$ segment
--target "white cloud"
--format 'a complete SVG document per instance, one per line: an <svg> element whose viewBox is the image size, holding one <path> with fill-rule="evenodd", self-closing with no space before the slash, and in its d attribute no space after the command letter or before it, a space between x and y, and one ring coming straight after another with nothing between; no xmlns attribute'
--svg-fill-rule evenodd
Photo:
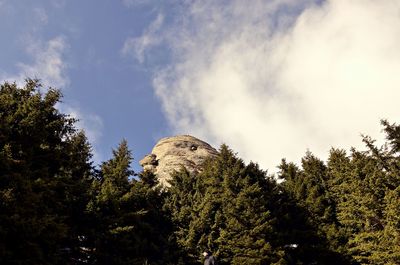
<svg viewBox="0 0 400 265"><path fill-rule="evenodd" d="M400 2L396 0L331 0L318 4L313 1L252 1L250 5L247 1L210 1L193 1L185 5L173 24L162 29L166 43L172 51L174 58L172 63L155 74L154 83L156 94L161 100L167 117L178 133L190 133L216 144L226 142L244 158L259 162L265 168L274 169L283 157L298 162L307 149L324 158L331 146L345 148L362 146L360 134L365 133L378 138L380 129L379 120L384 117L395 123L400 115L398 104L400 93ZM139 49L138 56L146 49Z"/></svg>
<svg viewBox="0 0 400 265"><path fill-rule="evenodd" d="M143 63L145 58L145 52L149 49L157 45L162 41L161 34L158 32L164 21L164 16L160 13L154 21L150 25L140 37L133 38L129 38L126 40L122 49L122 53L125 55L131 55L141 63Z"/></svg>
<svg viewBox="0 0 400 265"><path fill-rule="evenodd" d="M46 12L45 9L37 7L33 9L33 13L37 20L42 24L47 24L48 22L48 17Z"/></svg>
<svg viewBox="0 0 400 265"><path fill-rule="evenodd" d="M28 76L36 76L43 80L43 83L60 88L64 88L69 82L65 72L67 65L62 57L67 47L68 47L63 37L57 37L50 40L44 44L32 42L32 43L28 49L29 54L33 56L34 60L34 64L32 65L21 63L19 65L23 73Z"/></svg>
<svg viewBox="0 0 400 265"><path fill-rule="evenodd" d="M68 46L64 38L59 36L44 43L35 39L30 36L25 38L26 46L26 52L33 60L31 64L20 62L16 64L19 69L18 74L3 73L1 77L2 80L6 80L11 82L15 81L19 84L23 84L26 78L39 78L43 85L59 88L63 88L67 86L69 82L69 80L66 74L67 65L63 58L63 56Z"/></svg>

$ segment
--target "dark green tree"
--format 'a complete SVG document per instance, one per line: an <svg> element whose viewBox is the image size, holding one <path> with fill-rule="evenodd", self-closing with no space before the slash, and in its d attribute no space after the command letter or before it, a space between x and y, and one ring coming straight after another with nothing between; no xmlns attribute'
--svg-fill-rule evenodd
<svg viewBox="0 0 400 265"><path fill-rule="evenodd" d="M172 225L169 214L164 208L164 202L166 198L166 192L159 184L157 177L152 173L148 171L144 171L139 174L139 179L133 181L130 193L131 202L129 208L140 210L142 213L137 221L135 232L136 257L138 257L138 264L157 264L161 265L176 264L179 259L180 255L175 242L172 237Z"/></svg>
<svg viewBox="0 0 400 265"><path fill-rule="evenodd" d="M154 175L148 172L142 172L137 179L130 167L132 156L126 141L124 139L115 151L113 149L113 157L101 165L99 177L93 184L93 199L87 207L93 215L94 226L92 247L94 251L91 262L95 264L168 264L168 260L173 256L174 251L170 246L169 235L171 226L162 209L164 194L158 185L158 181Z"/></svg>
<svg viewBox="0 0 400 265"><path fill-rule="evenodd" d="M199 202L204 193L198 185L199 179L194 177L183 167L180 171L172 174L171 186L168 189L168 195L165 207L173 223L173 228L174 234L172 239L178 247L178 251L180 255L180 264L195 264L198 262L200 246L196 246L199 232L197 223L195 228L194 224L198 218L200 205Z"/></svg>
<svg viewBox="0 0 400 265"><path fill-rule="evenodd" d="M327 168L322 161L308 151L302 161L302 169L291 163L287 163L284 159L279 167L280 170L278 174L279 178L283 180L280 185L292 201L297 207L290 204L286 214L289 218L286 222L287 230L293 233L292 242L296 242L297 248L289 255L291 262L304 262L304 264L346 264L350 263L349 259L337 249L340 245L343 236L336 218L336 206L328 187Z"/></svg>
<svg viewBox="0 0 400 265"><path fill-rule="evenodd" d="M121 255L136 245L131 244L130 236L133 231L135 222L136 214L140 214L131 209L125 209L126 201L130 201L129 194L131 186L129 179L134 173L130 168L132 157L131 152L128 147L127 143L124 139L119 145L117 149L113 151L113 157L107 161L102 163L98 177L93 183L93 200L88 204L88 209L93 215L93 234L91 240L93 244L92 248L94 251L91 257L91 262L97 264L122 264L130 261L131 256L126 257Z"/></svg>
<svg viewBox="0 0 400 265"><path fill-rule="evenodd" d="M203 172L194 177L184 170L173 175L169 191L170 195L167 206L171 209L173 220L176 226L176 236L178 244L188 253L190 260L186 260L184 264L189 264L199 262L201 253L206 249L212 250L218 258L220 264L262 264L279 261L279 254L273 250L268 238L271 233L273 220L266 206L266 202L268 195L265 191L269 183L264 172L260 170L253 164L246 166L242 160L238 159L228 147L223 145L220 150L218 157L205 163Z"/></svg>
<svg viewBox="0 0 400 265"><path fill-rule="evenodd" d="M308 213L307 217L312 225L317 229L321 238L319 242L327 246L330 250L342 254L348 262L356 264L396 264L400 263L399 252L399 229L398 222L399 210L398 203L400 199L398 191L400 182L399 159L399 126L382 120L387 141L383 146L378 148L370 137L362 137L369 151L358 151L353 148L348 156L344 150L332 149L329 156L327 166L321 161L308 153L302 160L302 169L298 168L292 164L283 163L284 181L282 185Z"/></svg>
<svg viewBox="0 0 400 265"><path fill-rule="evenodd" d="M299 223L300 228L296 230L292 229L295 222L290 222L290 211L301 213L299 209L284 193L273 179L267 176L266 172L260 170L257 164L251 163L247 165L232 152L227 146L223 145L220 149L217 157L205 162L204 169L199 175L195 176L184 170L173 174L167 202L175 227L175 236L179 246L186 254L184 264L197 264L200 259L200 253L206 249L212 250L219 260L219 264L301 264L301 255L292 250L296 247L301 234L300 230L308 227L304 222L304 218L295 218ZM297 231L297 235L290 234Z"/></svg>
<svg viewBox="0 0 400 265"><path fill-rule="evenodd" d="M399 195L400 175L399 145L400 139L400 127L395 124L391 124L383 119L382 123L387 141L383 146L378 148L370 137L364 137L364 141L369 149L368 152L353 154L354 168L356 172L358 188L353 184L354 191L350 193L353 196L351 201L359 209L342 207L340 214L348 218L342 220L348 222L348 228L356 227L352 231L349 242L349 251L360 264L396 264L400 263L399 246L400 239L399 235L400 231L398 225L399 211L398 207L400 199ZM357 220L348 214L349 210L357 213Z"/></svg>
<svg viewBox="0 0 400 265"><path fill-rule="evenodd" d="M24 87L20 88L15 84L5 83L0 86L0 264L59 264L78 263L81 257L82 240L85 236L85 227L86 221L85 208L88 201L88 190L92 173L90 147L83 133L76 130L74 126L75 120L59 112L55 106L60 101L61 93L57 90L52 88L41 91L40 85L37 80L27 80Z"/></svg>

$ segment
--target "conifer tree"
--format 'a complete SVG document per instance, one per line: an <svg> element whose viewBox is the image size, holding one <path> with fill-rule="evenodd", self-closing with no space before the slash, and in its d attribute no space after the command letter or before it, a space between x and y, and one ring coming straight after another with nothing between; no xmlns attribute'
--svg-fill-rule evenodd
<svg viewBox="0 0 400 265"><path fill-rule="evenodd" d="M330 229L336 229L332 226L335 222L335 205L328 190L327 183L327 169L323 162L309 152L307 152L305 157L302 158L302 170L299 170L283 183L283 186L286 187L286 191L291 194L299 203L303 208L307 209L310 221L313 226L319 228L320 235L325 236Z"/></svg>
<svg viewBox="0 0 400 265"><path fill-rule="evenodd" d="M307 250L307 243L318 238L308 234L313 233L310 227L306 223L301 211L277 184L274 180L270 178L254 162L246 165L224 144L220 149L218 157L205 163L203 171L197 176L190 175L187 171L183 170L174 174L166 206L171 210L172 221L176 227L175 236L178 244L189 256L183 264L195 264L199 262L201 252L205 249L213 251L220 264L291 264L312 263L319 259L311 256L312 252ZM292 219L292 212L301 216Z"/></svg>
<svg viewBox="0 0 400 265"><path fill-rule="evenodd" d="M340 246L339 242L343 236L336 219L335 203L328 188L327 173L327 169L322 161L308 151L302 161L302 169L291 163L287 163L284 159L279 167L280 171L278 177L284 181L280 185L283 189L298 207L294 207L290 204L288 205L292 208L289 212L290 219L287 223L287 229L293 233L292 242L296 242L297 247L289 256L294 255L295 259L291 258L292 262L296 259L306 263L325 264L350 264L349 258L342 254L338 248Z"/></svg>
<svg viewBox="0 0 400 265"><path fill-rule="evenodd" d="M134 228L134 221L127 220L127 215L139 214L123 207L126 201L130 199L128 195L130 190L129 177L133 175L133 171L129 168L132 158L131 152L128 147L126 140L122 140L117 149L113 151L113 157L107 161L102 163L98 180L93 182L93 200L89 203L88 208L94 215L95 226L94 237L94 244L93 248L95 251L91 261L96 264L122 264L129 261L129 257L123 257L122 254L130 248L134 248L135 244L129 245L131 239L129 238Z"/></svg>
<svg viewBox="0 0 400 265"><path fill-rule="evenodd" d="M271 245L272 237L274 230L275 217L271 215L271 209L267 207L269 199L272 198L273 192L272 187L274 183L267 180L266 174L258 168L255 164L251 163L247 166L241 160L236 158L232 152L226 146L222 146L220 150L220 166L222 170L222 189L223 191L221 200L222 208L223 225L220 228L219 237L216 241L219 243L218 250L223 260L235 264L262 264L278 262L281 258L282 254Z"/></svg>
<svg viewBox="0 0 400 265"><path fill-rule="evenodd" d="M92 234L94 243L92 247L94 254L90 262L96 264L167 264L174 252L170 247L168 239L171 228L162 208L164 194L158 186L158 182L155 176L149 172L142 172L137 180L135 173L130 168L132 157L126 140L123 140L113 152L113 157L102 164L98 180L93 183L94 196L87 208L92 212L95 228Z"/></svg>
<svg viewBox="0 0 400 265"><path fill-rule="evenodd" d="M369 152L364 152L363 155L362 171L358 174L359 186L355 191L351 193L358 202L359 207L358 214L358 221L352 223L358 223L357 230L353 230L349 242L349 251L360 264L398 264L400 260L399 252L400 232L399 228L395 220L399 217L398 204L400 200L398 189L400 182L399 157L399 126L395 124L391 124L384 120L382 123L386 135L387 143L383 146L379 148L375 146L374 141L369 137L364 137L364 141L369 149ZM342 213L346 213L349 209L343 209ZM357 163L355 168L359 168L360 163Z"/></svg>
<svg viewBox="0 0 400 265"><path fill-rule="evenodd" d="M196 264L201 250L197 243L198 242L201 231L197 224L198 224L200 201L205 193L198 185L200 184L198 179L194 177L183 167L180 171L172 174L171 186L168 190L168 195L165 207L169 213L174 227L174 234L173 241L177 244L180 254L182 264Z"/></svg>
<svg viewBox="0 0 400 265"><path fill-rule="evenodd" d="M387 143L379 149L370 137L362 138L370 150L361 152L353 149L348 157L344 150L332 149L328 161L327 167L308 154L302 159L302 170L291 164L282 164L285 169L283 186L288 192L293 194L297 201L309 212L308 217L312 224L324 238L319 242L325 242L330 249L344 255L347 261L356 264L398 264L399 260L398 250L399 230L396 221L399 213L398 208L399 197L397 190L399 186L399 151L398 147L399 127L395 124L390 124L386 121L382 121L387 138Z"/></svg>
<svg viewBox="0 0 400 265"><path fill-rule="evenodd" d="M136 228L134 231L136 240L136 256L139 257L140 265L146 262L149 264L158 264L162 265L175 264L179 256L175 242L171 239L172 227L170 217L163 207L166 194L165 190L160 186L157 177L152 173L148 171L144 171L139 174L139 179L133 181L129 197L131 201L129 204L129 209L136 209L140 210L142 214L137 217Z"/></svg>
<svg viewBox="0 0 400 265"><path fill-rule="evenodd" d="M59 112L55 106L60 100L62 94L56 89L48 89L41 93L40 83L36 80L27 80L25 86L20 88L15 84L5 83L1 85L0 92L0 264L58 264L79 263L82 244L81 239L85 237L85 208L88 201L88 190L92 173L90 147L83 133L77 132L74 126L75 120Z"/></svg>
<svg viewBox="0 0 400 265"><path fill-rule="evenodd" d="M300 166L281 160L278 176L282 182L279 184L255 163L246 164L225 145L221 146L218 156L206 161L199 175L193 175L183 168L172 174L171 188L165 189L158 185L157 176L147 171L136 174L129 168L133 157L125 139L113 153L112 158L101 164L99 170L94 169L91 160L91 148L84 133L75 128L75 120L62 113L55 107L62 97L57 89L42 89L38 80L28 80L22 89L15 84L5 83L0 86L0 264L200 264L202 251L212 250L221 264L400 264L400 125L392 124L385 120L381 121L387 142L380 148L370 137L362 137L368 151L332 149L326 164L308 151L303 158Z"/></svg>

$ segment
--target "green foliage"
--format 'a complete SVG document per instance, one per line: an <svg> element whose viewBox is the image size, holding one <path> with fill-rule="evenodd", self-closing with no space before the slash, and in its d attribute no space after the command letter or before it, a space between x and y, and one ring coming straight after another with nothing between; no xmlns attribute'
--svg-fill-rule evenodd
<svg viewBox="0 0 400 265"><path fill-rule="evenodd" d="M86 220L83 213L88 200L87 192L92 168L90 162L90 147L83 133L77 132L73 126L75 121L57 110L54 106L60 101L61 93L57 90L49 89L43 95L40 91L40 84L35 80L27 80L24 88L19 88L14 84L5 83L1 85L0 92L0 247L0 264L47 264L66 263L79 259L81 243L79 238L84 236Z"/></svg>
<svg viewBox="0 0 400 265"><path fill-rule="evenodd" d="M292 241L297 243L298 247L294 253L302 262L318 264L349 264L348 259L340 251L341 244L343 240L342 232L338 226L335 214L335 204L331 194L328 189L327 168L323 162L309 152L308 151L302 161L302 167L301 169L292 163L287 163L284 159L279 167L280 171L278 177L284 181L280 185L288 195L300 209L289 210L289 223L292 223L294 235Z"/></svg>
<svg viewBox="0 0 400 265"><path fill-rule="evenodd" d="M221 146L218 156L205 162L202 173L192 175L184 169L174 173L169 188L159 186L157 177L149 172L134 173L130 168L132 155L125 140L113 152L112 158L102 163L99 169L94 169L91 162L91 148L83 132L76 130L73 119L59 112L55 106L61 100L61 92L55 89L42 89L37 80L28 80L22 89L15 84L5 83L0 86L0 264L199 264L202 260L200 254L207 249L213 251L220 264L400 264L400 125L381 121L386 137L386 143L378 148L370 137L362 137L369 151L332 149L326 163L307 151L299 167L283 160L279 166L278 183L253 163L246 164L225 145Z"/></svg>
<svg viewBox="0 0 400 265"><path fill-rule="evenodd" d="M386 121L382 121L388 142L383 146L379 148L374 145L374 141L368 137L364 137L364 141L369 148L369 152L353 155L353 159L356 163L354 168L357 172L353 187L354 191L350 193L354 202L357 200L357 204L353 202L357 208L344 209L340 212L346 213L351 210L359 215L356 222L354 217L346 215L347 219L342 220L347 222L350 229L349 240L349 251L360 264L398 264L400 261L399 249L400 235L400 229L397 221L399 217L399 206L400 198L399 194L400 176L399 157L400 127L395 124L390 124Z"/></svg>
<svg viewBox="0 0 400 265"><path fill-rule="evenodd" d="M206 249L212 249L219 260L220 264L264 264L274 260L278 260L278 254L272 250L268 237L272 230L271 222L274 222L265 206L269 196L266 192L269 184L264 173L252 164L247 166L239 159L233 153L227 146L221 146L220 155L214 160L206 162L203 172L196 177L192 176L184 169L174 175L169 191L168 206L171 212L173 221L176 226L176 238L178 243L188 254L187 264L194 263L200 259L200 254Z"/></svg>
<svg viewBox="0 0 400 265"><path fill-rule="evenodd" d="M157 186L158 182L153 174L146 172L140 174L139 179L132 179L134 173L130 168L132 157L126 141L124 139L115 151L113 149L113 158L103 163L97 180L93 182L93 200L89 203L88 208L93 215L92 247L93 251L90 262L96 264L165 264L172 255L169 251L168 233L170 228L162 210L163 194Z"/></svg>
<svg viewBox="0 0 400 265"><path fill-rule="evenodd" d="M171 213L175 228L176 241L186 254L185 259L185 264L197 264L200 260L200 253L206 249L212 250L221 264L309 264L323 259L313 254L324 247L317 244L318 236L306 222L304 212L286 192L271 178L254 163L246 165L224 144L220 149L218 157L205 163L203 171L197 176L193 176L183 169L173 175L168 199L166 204ZM325 264L335 264L326 262Z"/></svg>
<svg viewBox="0 0 400 265"><path fill-rule="evenodd" d="M283 164L283 187L294 196L300 205L308 211L307 217L312 225L318 229L319 233L325 240L331 250L343 255L351 262L357 264L396 264L400 263L399 248L399 206L400 199L398 191L400 182L399 157L400 130L398 125L382 121L388 142L380 148L376 147L373 140L368 137L362 138L369 150L362 152L352 149L349 157L344 150L332 149L326 166L308 152L302 161L302 168L300 169L291 164Z"/></svg>

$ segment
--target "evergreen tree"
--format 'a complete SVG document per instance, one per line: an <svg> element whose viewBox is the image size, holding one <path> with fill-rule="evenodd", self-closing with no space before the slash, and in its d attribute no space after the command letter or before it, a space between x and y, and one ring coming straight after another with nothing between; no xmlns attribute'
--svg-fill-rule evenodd
<svg viewBox="0 0 400 265"><path fill-rule="evenodd" d="M289 178L282 184L287 189L285 190L296 199L303 208L307 209L310 220L313 226L319 228L321 235L326 235L327 230L330 230L329 226L335 222L334 209L334 204L330 197L327 187L326 181L327 179L326 167L323 162L309 152L306 155L302 160L302 170L299 170Z"/></svg>
<svg viewBox="0 0 400 265"><path fill-rule="evenodd" d="M131 209L139 209L143 212L136 225L135 233L136 243L136 256L140 258L141 264L158 264L162 265L175 264L179 257L179 253L175 243L170 236L172 232L172 225L169 214L163 209L166 193L159 184L157 177L152 172L144 171L139 174L139 179L133 181L130 198L132 202L129 207Z"/></svg>
<svg viewBox="0 0 400 265"><path fill-rule="evenodd" d="M92 172L90 148L83 133L78 133L74 127L75 120L59 112L55 107L61 97L61 93L57 90L49 88L44 94L40 92L40 83L36 80L27 80L24 88L18 88L16 84L5 83L1 85L0 92L0 264L59 264L78 263L81 255L81 240L85 235L85 206L88 200L88 189Z"/></svg>
<svg viewBox="0 0 400 265"><path fill-rule="evenodd" d="M314 261L312 257L307 260L306 243L298 249L296 243L301 243L301 230L309 232L309 226L305 225L304 215L295 218L295 221L289 220L293 210L293 217L297 213L301 215L301 211L278 186L274 180L270 178L254 162L246 165L227 146L223 145L217 158L205 162L203 171L198 176L193 176L184 170L174 173L167 202L175 227L175 236L178 244L186 254L184 264L195 264L199 262L201 252L208 249L214 252L220 264L300 264L309 260ZM299 225L299 229L294 229L294 224ZM318 238L309 235L305 238ZM294 236L291 232L298 233Z"/></svg>
<svg viewBox="0 0 400 265"><path fill-rule="evenodd" d="M199 184L199 179L194 177L183 167L180 171L172 174L171 186L168 190L168 196L165 205L166 210L168 211L174 226L174 234L173 241L176 242L181 259L181 264L196 264L199 257L201 247L197 245L199 234L201 231L198 225L199 208L200 206L199 202L204 194L205 192L200 189Z"/></svg>
<svg viewBox="0 0 400 265"><path fill-rule="evenodd" d="M242 160L236 158L231 151L225 145L220 149L219 166L222 170L221 193L221 205L222 207L219 236L216 240L218 244L217 254L221 255L221 260L233 264L265 264L278 262L282 258L283 253L272 246L273 235L274 231L274 222L276 222L276 216L272 216L271 212L271 208L268 207L269 201L273 196L273 186L276 184L271 180L267 179L265 172L261 171L258 166L252 163L246 166Z"/></svg>
<svg viewBox="0 0 400 265"><path fill-rule="evenodd" d="M93 220L95 223L93 239L94 243L93 249L95 250L92 257L92 262L96 264L122 264L127 261L128 262L130 257L125 257L120 255L131 248L135 248L133 244L130 246L131 241L129 237L134 229L134 221L128 220L131 215L139 214L130 209L125 209L126 202L130 199L128 195L130 190L131 185L128 180L133 174L130 165L132 158L131 152L128 147L127 143L124 139L115 151L113 149L113 157L109 160L102 163L98 179L93 182L93 200L89 203L88 208L94 216Z"/></svg>
<svg viewBox="0 0 400 265"><path fill-rule="evenodd" d="M358 169L358 188L354 190L351 194L359 206L357 222L353 218L349 217L344 220L350 220L359 225L352 232L349 242L349 246L350 252L360 264L396 264L400 263L399 246L400 239L399 235L400 231L398 225L395 220L399 217L398 204L400 200L398 191L400 182L399 157L399 126L395 124L390 124L386 121L382 121L386 135L387 143L383 146L379 148L375 146L374 141L369 137L364 137L364 141L369 149L369 152L365 152L361 155L353 156L358 158L354 168L359 169L361 163L361 173ZM349 209L343 209L342 213L348 213Z"/></svg>
<svg viewBox="0 0 400 265"><path fill-rule="evenodd" d="M301 169L292 163L287 163L284 159L279 167L279 178L284 181L280 184L283 189L299 208L291 206L295 210L290 210L290 218L287 222L288 229L294 233L292 241L297 243L297 247L290 256L295 255L296 259L307 264L347 264L351 261L340 252L339 246L343 236L337 221L335 213L336 206L332 196L328 188L327 168L323 162L308 151L304 158L303 156Z"/></svg>
<svg viewBox="0 0 400 265"><path fill-rule="evenodd" d="M93 214L93 219L95 226L93 233L94 244L92 248L94 252L91 262L95 264L168 264L168 260L173 254L168 238L170 227L169 223L162 209L164 193L159 189L156 177L148 172L144 172L139 175L139 179L134 178L134 173L130 168L132 156L126 141L124 139L115 151L113 149L113 157L102 164L98 180L93 183L94 197L88 208Z"/></svg>
<svg viewBox="0 0 400 265"><path fill-rule="evenodd" d="M227 146L222 146L218 158L205 162L204 171L195 177L183 170L174 174L169 191L170 195L168 202L168 206L172 213L172 217L176 227L176 235L178 244L188 253L189 260L185 260L185 264L194 264L200 260L200 254L206 249L212 250L218 258L220 264L237 264L241 263L252 264L261 264L265 261L277 258L266 238L271 229L269 213L264 205L266 195L258 184L258 175L248 174L251 168L245 166L243 162L235 156ZM265 174L260 169L257 173L262 174L261 178L265 178Z"/></svg>
<svg viewBox="0 0 400 265"><path fill-rule="evenodd" d="M317 228L322 238L319 243L325 242L330 249L345 256L348 261L357 264L398 264L400 260L398 253L399 231L396 221L399 215L398 206L399 198L398 194L399 180L399 127L395 124L390 124L386 121L382 121L388 142L380 148L376 147L373 140L367 136L363 139L369 150L362 152L352 149L349 157L344 150L332 149L328 161L327 167L320 161L308 153L302 161L302 169L299 169L292 164L282 164L285 170L283 187L296 198L298 202L308 213L308 218L313 226Z"/></svg>
<svg viewBox="0 0 400 265"><path fill-rule="evenodd" d="M326 164L308 151L299 167L282 159L277 176L283 181L279 184L255 163L246 164L225 145L221 146L218 156L205 162L201 173L193 175L183 168L172 174L171 187L167 189L160 188L156 175L146 171L136 175L130 168L132 155L124 139L113 153L112 158L102 164L96 172L91 163L91 148L83 132L74 127L75 120L59 112L55 106L60 101L61 93L55 89L41 89L38 80L27 80L24 87L18 88L16 84L5 83L0 86L0 264L197 264L202 260L200 255L205 249L213 251L221 264L400 264L400 125L382 121L387 143L378 148L370 137L362 137L368 151L332 149Z"/></svg>

